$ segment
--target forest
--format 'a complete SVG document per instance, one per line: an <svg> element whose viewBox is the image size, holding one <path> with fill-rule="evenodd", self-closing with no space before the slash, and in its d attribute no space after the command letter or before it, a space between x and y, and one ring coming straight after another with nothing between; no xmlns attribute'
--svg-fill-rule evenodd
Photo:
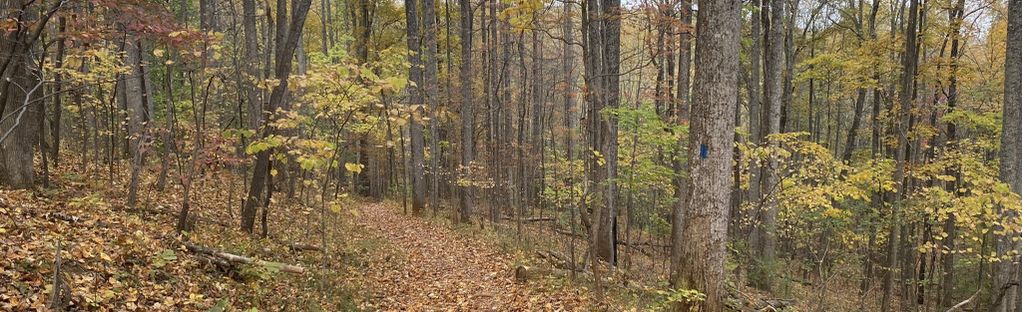
<svg viewBox="0 0 1022 312"><path fill-rule="evenodd" d="M1022 0L38 0L0 0L0 311L546 311L1022 311Z"/></svg>

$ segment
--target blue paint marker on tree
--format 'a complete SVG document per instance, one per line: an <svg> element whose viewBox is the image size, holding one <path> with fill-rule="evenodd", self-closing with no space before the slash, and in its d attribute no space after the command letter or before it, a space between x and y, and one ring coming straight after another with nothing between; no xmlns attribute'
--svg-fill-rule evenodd
<svg viewBox="0 0 1022 312"><path fill-rule="evenodd" d="M705 144L700 144L699 151L699 155L700 159L706 159L708 156L709 150L707 145Z"/></svg>

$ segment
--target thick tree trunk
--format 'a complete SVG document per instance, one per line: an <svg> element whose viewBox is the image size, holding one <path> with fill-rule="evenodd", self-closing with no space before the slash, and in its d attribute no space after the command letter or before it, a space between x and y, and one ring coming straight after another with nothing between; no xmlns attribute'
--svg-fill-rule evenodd
<svg viewBox="0 0 1022 312"><path fill-rule="evenodd" d="M0 123L0 187L9 188L31 188L34 182L33 156L40 137L37 124L40 120L38 114L42 114L41 96L43 91L40 73L29 53L43 30L51 14L40 16L37 7L31 2L4 0L0 2L0 11L12 13L8 17L17 27L12 30L0 32L0 75L0 115L5 117ZM58 2L52 9L60 8Z"/></svg>
<svg viewBox="0 0 1022 312"><path fill-rule="evenodd" d="M681 260L674 268L677 272L676 289L696 289L707 296L702 302L678 302L674 311L690 311L692 307L698 307L699 311L724 311L725 283L724 261L726 256L727 232L732 183L734 121L733 114L737 103L739 62L740 18L741 2L736 0L702 2L699 9L695 57L696 68L690 131L688 147L688 180L685 199L681 240L672 243L681 248Z"/></svg>
<svg viewBox="0 0 1022 312"><path fill-rule="evenodd" d="M410 64L409 71L409 100L408 104L412 109L409 127L411 155L410 160L413 198L412 203L412 211L419 214L425 205L424 154L424 142L421 121L423 109L421 108L424 103L422 67L420 35L421 31L418 26L417 4L415 0L405 0L407 36L407 41L409 52L408 59Z"/></svg>
<svg viewBox="0 0 1022 312"><path fill-rule="evenodd" d="M1013 192L1022 194L1022 156L1022 122L1022 88L1022 0L1010 0L1009 5L1005 60L1003 126L1000 155L1001 163L999 177L1010 186ZM1009 253L1020 249L1019 243L1012 240L1013 234L1007 234L997 237L996 247L998 256L1005 257L999 262L995 262L993 270L992 306L990 311L997 312L1017 311L1015 296L1019 296L1018 273L1019 267L1017 254L1009 257ZM1002 218L1006 220L1019 217L1014 213L1006 210L1001 210Z"/></svg>

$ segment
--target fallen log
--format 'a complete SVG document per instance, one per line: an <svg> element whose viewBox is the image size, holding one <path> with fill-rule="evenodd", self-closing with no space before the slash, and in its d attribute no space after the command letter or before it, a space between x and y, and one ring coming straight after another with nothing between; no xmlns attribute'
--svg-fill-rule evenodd
<svg viewBox="0 0 1022 312"><path fill-rule="evenodd" d="M532 266L520 265L514 269L515 278L517 282L522 283L532 280L551 275L559 277L564 277L566 274L564 270L555 269L539 266Z"/></svg>
<svg viewBox="0 0 1022 312"><path fill-rule="evenodd" d="M293 252L304 252L309 251L318 252L324 250L314 244L305 243L301 242L293 242L286 247Z"/></svg>
<svg viewBox="0 0 1022 312"><path fill-rule="evenodd" d="M303 274L305 270L303 267L275 262L270 262L233 254L210 248L186 242L182 242L188 251L196 253L204 254L222 259L229 262L277 267L280 271L299 274Z"/></svg>
<svg viewBox="0 0 1022 312"><path fill-rule="evenodd" d="M521 219L521 221L526 223L537 222L546 222L555 221L556 219L552 217L535 217L531 218L525 218ZM505 221L516 221L518 220L514 217L508 216L502 216L501 219Z"/></svg>
<svg viewBox="0 0 1022 312"><path fill-rule="evenodd" d="M793 299L773 298L768 298L766 299L759 299L766 305L760 307L758 311L780 311L787 307L792 306L797 302Z"/></svg>

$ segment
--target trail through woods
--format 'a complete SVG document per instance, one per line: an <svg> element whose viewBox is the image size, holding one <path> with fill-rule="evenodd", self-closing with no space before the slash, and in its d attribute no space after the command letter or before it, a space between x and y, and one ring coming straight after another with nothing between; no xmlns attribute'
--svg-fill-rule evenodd
<svg viewBox="0 0 1022 312"><path fill-rule="evenodd" d="M547 284L543 280L523 282L515 281L513 259L491 244L454 230L443 224L405 215L384 204L365 204L355 215L356 235L355 244L375 245L375 250L363 249L371 258L362 271L364 275L362 289L367 292L365 305L382 310L435 311L546 311L585 310L586 299L568 286L563 288Z"/></svg>

